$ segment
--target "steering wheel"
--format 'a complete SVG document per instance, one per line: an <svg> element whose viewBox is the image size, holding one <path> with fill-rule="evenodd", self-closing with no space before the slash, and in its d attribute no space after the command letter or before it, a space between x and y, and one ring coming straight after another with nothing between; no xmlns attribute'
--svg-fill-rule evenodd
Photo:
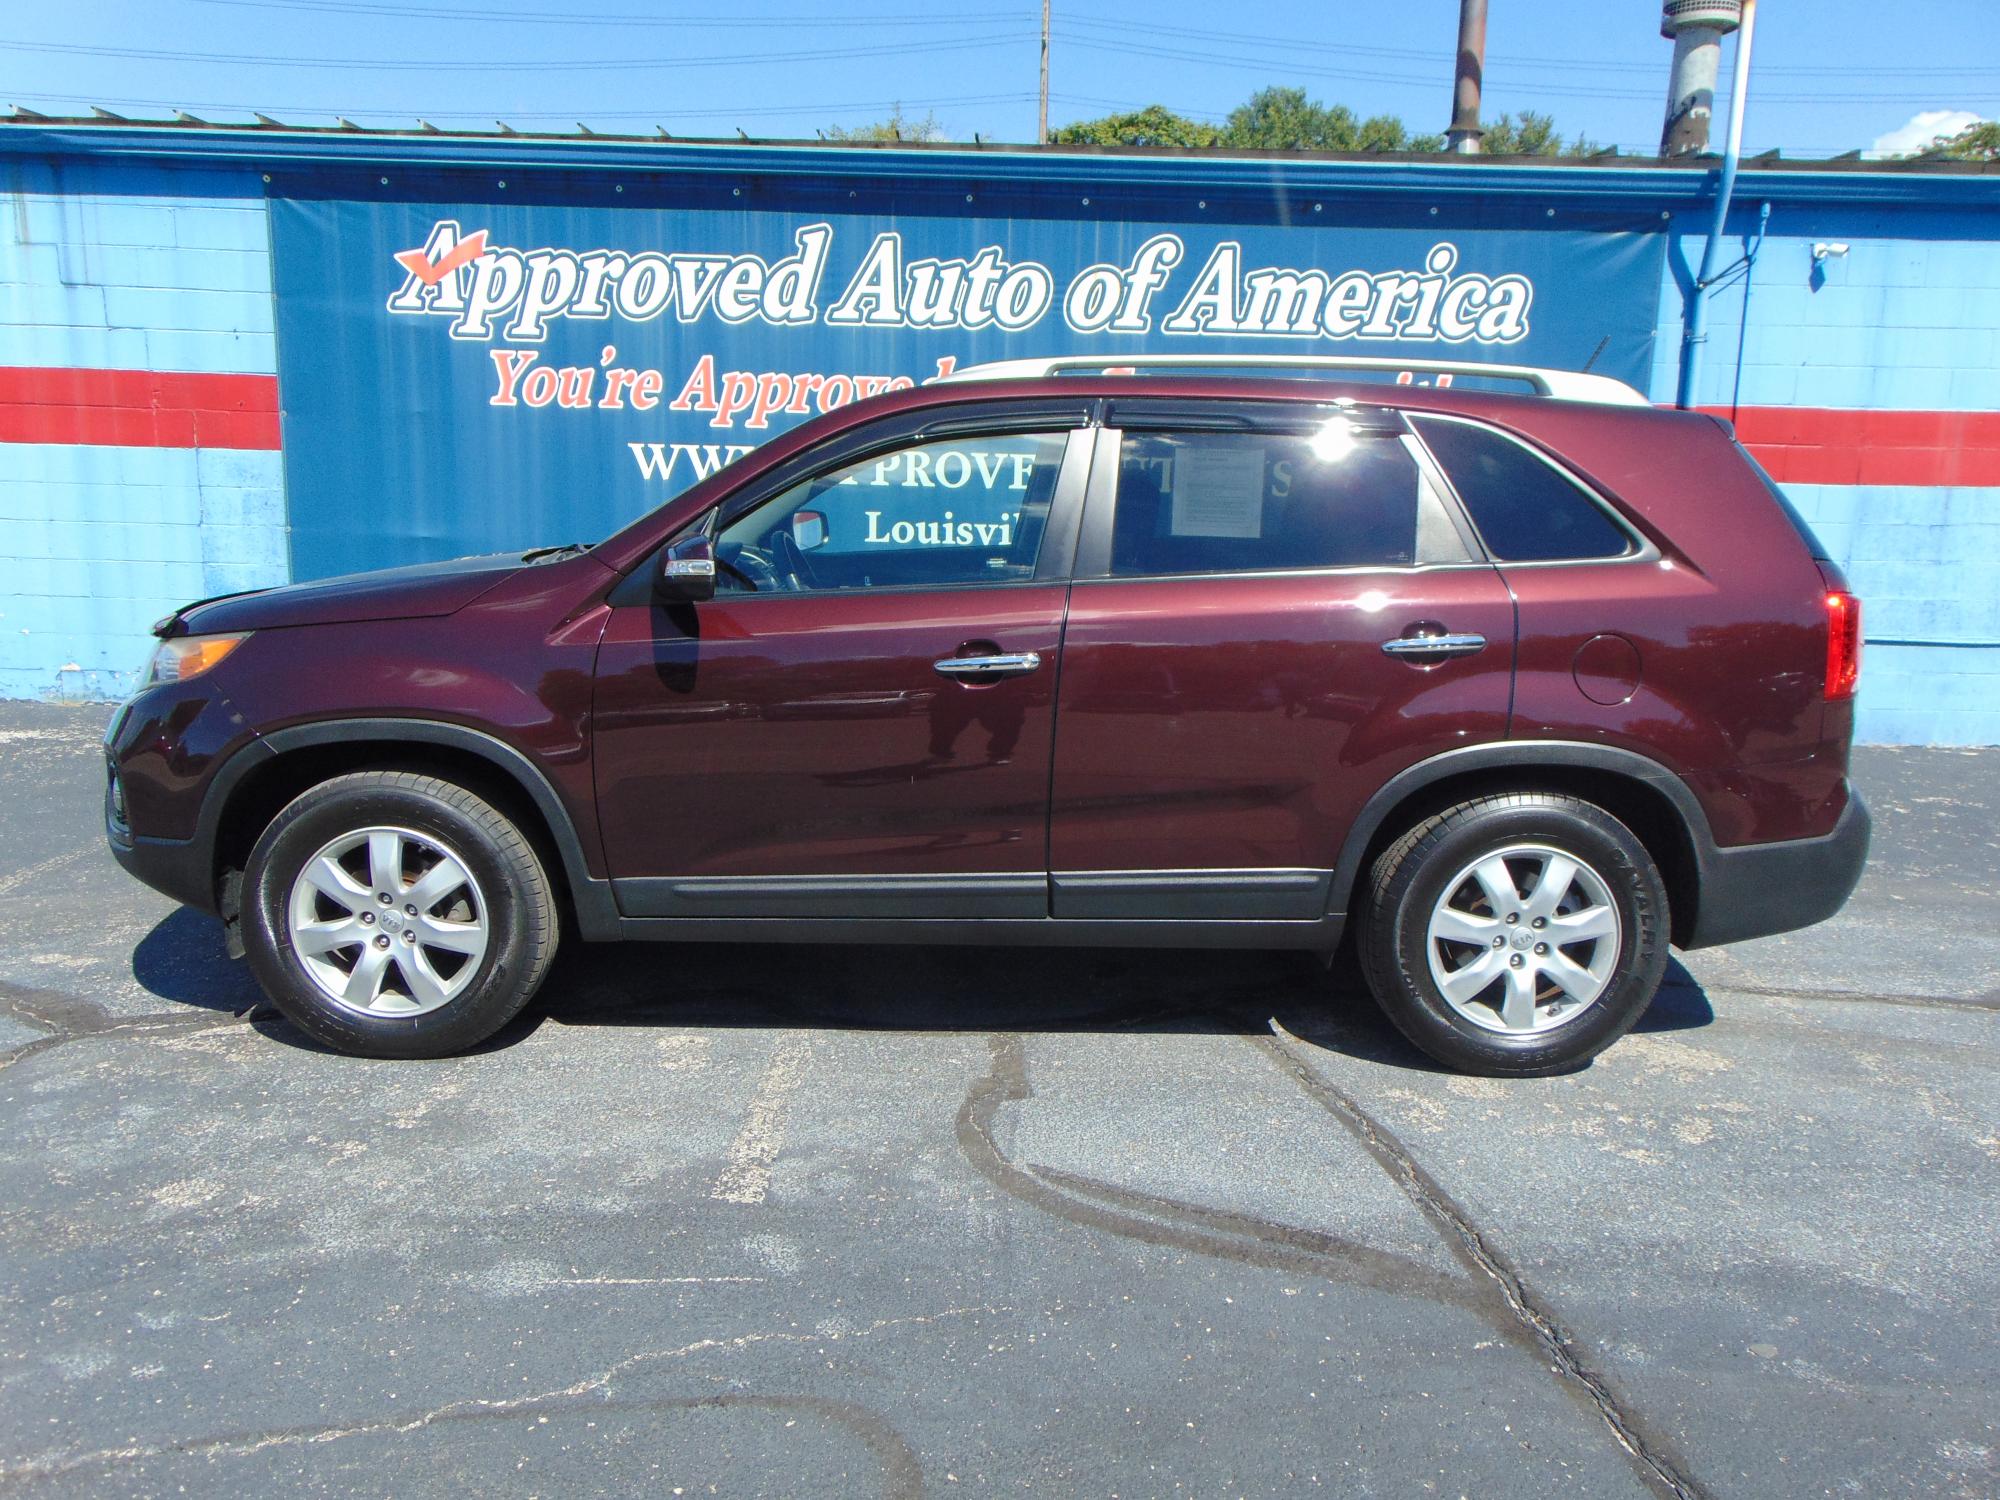
<svg viewBox="0 0 2000 1500"><path fill-rule="evenodd" d="M789 580L793 591L806 591L817 587L817 581L806 555L789 528L782 528L773 534L775 541L776 565Z"/></svg>
<svg viewBox="0 0 2000 1500"><path fill-rule="evenodd" d="M782 591L783 580L776 563L769 553L748 545L738 545L717 553L717 562L722 569L736 577L749 592Z"/></svg>

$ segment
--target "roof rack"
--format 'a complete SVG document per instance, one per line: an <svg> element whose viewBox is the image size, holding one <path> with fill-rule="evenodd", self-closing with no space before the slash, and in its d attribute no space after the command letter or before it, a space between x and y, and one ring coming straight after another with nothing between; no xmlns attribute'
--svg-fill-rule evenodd
<svg viewBox="0 0 2000 1500"><path fill-rule="evenodd" d="M1459 376L1520 381L1536 395L1558 400L1646 406L1652 404L1632 386L1608 376L1519 365L1466 361L1349 356L1196 354L1159 356L1063 356L996 361L955 370L943 379L952 381L1042 378L1062 374L1116 374L1158 369L1295 369L1331 372L1355 371L1398 375L1398 384L1410 384L1420 375L1443 377L1442 385Z"/></svg>

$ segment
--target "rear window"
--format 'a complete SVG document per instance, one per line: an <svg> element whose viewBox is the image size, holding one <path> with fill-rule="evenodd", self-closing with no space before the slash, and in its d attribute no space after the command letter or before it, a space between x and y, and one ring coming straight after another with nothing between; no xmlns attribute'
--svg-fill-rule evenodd
<svg viewBox="0 0 2000 1500"><path fill-rule="evenodd" d="M1395 437L1361 433L1337 443L1303 435L1281 434L1132 432L1123 438L1112 550L1112 573L1124 576L1412 565L1417 549L1420 474L1412 456Z"/></svg>
<svg viewBox="0 0 2000 1500"><path fill-rule="evenodd" d="M1578 484L1527 447L1491 429L1461 421L1412 415L1411 421L1461 497L1487 549L1496 560L1520 562L1563 561L1622 557L1633 551L1633 539Z"/></svg>

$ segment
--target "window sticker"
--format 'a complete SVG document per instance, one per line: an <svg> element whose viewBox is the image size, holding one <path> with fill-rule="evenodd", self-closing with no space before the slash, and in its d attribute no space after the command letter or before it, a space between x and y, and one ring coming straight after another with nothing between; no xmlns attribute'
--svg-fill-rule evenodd
<svg viewBox="0 0 2000 1500"><path fill-rule="evenodd" d="M1175 457L1169 534L1180 537L1260 538L1262 529L1265 481L1265 456L1261 446L1205 443L1182 447Z"/></svg>

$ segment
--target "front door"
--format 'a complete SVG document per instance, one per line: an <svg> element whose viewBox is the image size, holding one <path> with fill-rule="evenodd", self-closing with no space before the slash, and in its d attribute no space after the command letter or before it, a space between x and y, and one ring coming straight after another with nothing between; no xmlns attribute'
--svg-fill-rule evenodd
<svg viewBox="0 0 2000 1500"><path fill-rule="evenodd" d="M603 842L621 909L630 916L1045 917L1048 913L1046 824L1055 688L1074 525L1091 434L1047 413L990 430L911 440L786 481L775 493L738 498L711 519L720 576L713 601L664 606L641 591L614 609L598 655L593 742Z"/></svg>
<svg viewBox="0 0 2000 1500"><path fill-rule="evenodd" d="M1066 630L1051 819L1053 910L1056 917L1311 920L1327 913L1331 870L1360 805L1393 774L1433 754L1506 734L1515 631L1509 592L1493 566L1472 560L1471 539L1431 478L1426 460L1394 412L1247 403L1178 408L1119 401L1100 439Z"/></svg>

